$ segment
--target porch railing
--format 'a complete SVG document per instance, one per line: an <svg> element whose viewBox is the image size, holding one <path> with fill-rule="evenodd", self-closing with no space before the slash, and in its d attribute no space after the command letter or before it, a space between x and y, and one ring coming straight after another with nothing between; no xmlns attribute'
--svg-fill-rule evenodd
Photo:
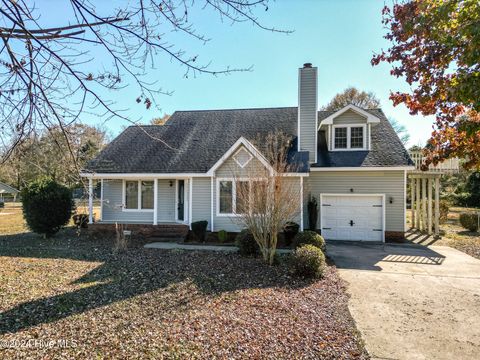
<svg viewBox="0 0 480 360"><path fill-rule="evenodd" d="M430 164L428 170L430 171L434 171L451 173L455 173L459 172L461 168L460 163L460 158L451 158L446 160L436 165ZM421 151L409 151L410 156L415 165L416 169L420 170L422 164L426 158L423 155Z"/></svg>

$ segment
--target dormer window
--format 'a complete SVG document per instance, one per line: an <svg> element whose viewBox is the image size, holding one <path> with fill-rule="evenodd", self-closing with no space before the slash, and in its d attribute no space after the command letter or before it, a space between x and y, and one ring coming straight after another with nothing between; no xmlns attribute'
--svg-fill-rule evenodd
<svg viewBox="0 0 480 360"><path fill-rule="evenodd" d="M348 144L347 137L348 139L348 128L346 127L336 127L335 130L335 148L338 149L346 149Z"/></svg>
<svg viewBox="0 0 480 360"><path fill-rule="evenodd" d="M362 124L351 124L347 125L334 125L333 128L334 133L333 150L366 150L366 126Z"/></svg>
<svg viewBox="0 0 480 360"><path fill-rule="evenodd" d="M360 149L364 147L364 134L363 127L350 127L350 147L353 149Z"/></svg>

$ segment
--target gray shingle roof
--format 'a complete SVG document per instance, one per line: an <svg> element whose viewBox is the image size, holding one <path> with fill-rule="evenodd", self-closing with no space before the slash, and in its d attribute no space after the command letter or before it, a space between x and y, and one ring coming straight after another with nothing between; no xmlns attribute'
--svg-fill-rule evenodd
<svg viewBox="0 0 480 360"><path fill-rule="evenodd" d="M8 185L2 182L0 182L0 194L15 194L19 193L19 190L16 189L11 186Z"/></svg>
<svg viewBox="0 0 480 360"><path fill-rule="evenodd" d="M249 140L254 140L260 135L265 135L270 132L282 131L294 137L294 148L296 148L297 122L297 107L221 110L191 111L176 111L165 125L137 126L128 127L93 160L88 163L85 170L100 173L203 173L209 170L234 143L242 136ZM390 166L408 165L408 155L388 121L380 110L371 110L382 119L381 123L372 129L372 151L362 155L343 152L339 154L329 154L326 158L322 154L319 158L325 158L324 162L320 162L319 166ZM308 171L308 153L292 151L289 157L291 161L303 164L299 171ZM327 117L330 112L319 112L319 120Z"/></svg>

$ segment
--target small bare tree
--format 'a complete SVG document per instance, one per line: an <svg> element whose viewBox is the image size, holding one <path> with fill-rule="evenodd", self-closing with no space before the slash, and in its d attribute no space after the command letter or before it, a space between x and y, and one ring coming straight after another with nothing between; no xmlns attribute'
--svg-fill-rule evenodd
<svg viewBox="0 0 480 360"><path fill-rule="evenodd" d="M125 225L123 224L115 223L115 230L116 234L114 242L114 252L117 253L121 253L126 252L126 251L128 247L128 239L126 234L125 233Z"/></svg>
<svg viewBox="0 0 480 360"><path fill-rule="evenodd" d="M246 228L250 230L260 249L263 258L269 265L273 263L278 240L278 235L285 223L294 219L300 214L300 201L302 201L301 178L289 175L297 171L297 166L288 162L288 153L291 147L291 137L279 132L269 134L265 137L259 137L255 142L256 147L269 164L270 168L253 161L244 168L242 172L235 172L235 204L234 211L237 216L235 219Z"/></svg>

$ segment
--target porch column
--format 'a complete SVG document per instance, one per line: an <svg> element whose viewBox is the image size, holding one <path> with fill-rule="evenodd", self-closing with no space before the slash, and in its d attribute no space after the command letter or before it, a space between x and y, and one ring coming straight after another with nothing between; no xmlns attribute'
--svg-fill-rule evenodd
<svg viewBox="0 0 480 360"><path fill-rule="evenodd" d="M415 219L416 221L415 212L415 187L416 181L412 176L411 181L411 228L414 228L415 226Z"/></svg>
<svg viewBox="0 0 480 360"><path fill-rule="evenodd" d="M304 223L303 204L304 200L303 187L303 177L300 177L300 231L304 231Z"/></svg>
<svg viewBox="0 0 480 360"><path fill-rule="evenodd" d="M154 192L153 215L153 225L157 225L158 221L158 180L156 177L154 180Z"/></svg>
<svg viewBox="0 0 480 360"><path fill-rule="evenodd" d="M435 221L435 235L438 236L439 234L439 219L440 215L439 206L440 198L439 200L440 184L439 177L435 177L435 215L434 213Z"/></svg>
<svg viewBox="0 0 480 360"><path fill-rule="evenodd" d="M415 209L416 213L415 218L416 222L415 227L418 231L419 230L421 225L420 224L421 219L420 216L420 199L421 201L420 192L420 180L418 177L416 180L416 204Z"/></svg>
<svg viewBox="0 0 480 360"><path fill-rule="evenodd" d="M431 235L432 233L432 194L433 180L434 179L430 178L428 180L428 220L427 224L428 228L428 234Z"/></svg>
<svg viewBox="0 0 480 360"><path fill-rule="evenodd" d="M422 216L421 229L422 231L426 230L426 219L427 215L426 210L426 196L427 198L426 189L426 178L422 178Z"/></svg>
<svg viewBox="0 0 480 360"><path fill-rule="evenodd" d="M188 214L189 212L189 220L190 230L193 216L193 206L192 202L193 194L193 177L190 177L188 181L189 181L189 200L188 205L189 209Z"/></svg>
<svg viewBox="0 0 480 360"><path fill-rule="evenodd" d="M104 185L104 180L103 178L99 181L101 181L101 185L100 192L101 190L100 201L100 221L103 221L103 203Z"/></svg>
<svg viewBox="0 0 480 360"><path fill-rule="evenodd" d="M88 202L89 210L89 224L92 224L93 222L93 180L90 176L89 181L88 188L89 204Z"/></svg>

